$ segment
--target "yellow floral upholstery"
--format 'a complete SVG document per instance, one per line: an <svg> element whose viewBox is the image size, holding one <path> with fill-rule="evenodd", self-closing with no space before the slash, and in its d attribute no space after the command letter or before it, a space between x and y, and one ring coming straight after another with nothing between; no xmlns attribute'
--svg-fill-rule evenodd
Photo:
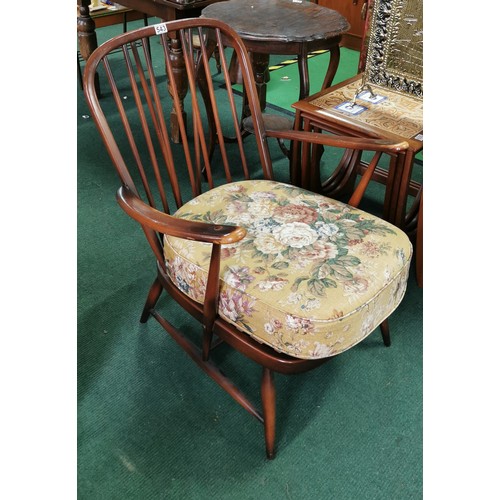
<svg viewBox="0 0 500 500"><path fill-rule="evenodd" d="M404 232L377 217L339 202L292 186L270 181L243 181L222 186L201 195L187 203L175 213L178 218L221 224L233 224L247 228L247 236L237 244L224 246L222 250L221 271L220 315L253 338L293 357L308 359L333 356L355 345L372 332L399 304L406 290L412 247ZM203 302L211 245L172 237L165 237L165 257L169 275L178 288L198 302Z"/></svg>

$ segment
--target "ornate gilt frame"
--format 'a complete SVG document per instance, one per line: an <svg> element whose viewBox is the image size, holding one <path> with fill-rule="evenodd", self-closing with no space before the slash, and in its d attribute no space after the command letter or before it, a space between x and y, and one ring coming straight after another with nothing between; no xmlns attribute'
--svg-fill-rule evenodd
<svg viewBox="0 0 500 500"><path fill-rule="evenodd" d="M423 0L374 0L368 46L364 83L387 87L394 91L423 98Z"/></svg>

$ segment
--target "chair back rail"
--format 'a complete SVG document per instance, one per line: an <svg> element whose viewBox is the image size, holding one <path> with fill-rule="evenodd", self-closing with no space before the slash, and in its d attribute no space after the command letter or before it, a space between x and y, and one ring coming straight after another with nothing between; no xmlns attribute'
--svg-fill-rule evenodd
<svg viewBox="0 0 500 500"><path fill-rule="evenodd" d="M210 57L216 49L223 53L221 32L232 31L217 21L197 19L197 28L191 28L189 20L168 22L168 31L157 35L155 25L123 34L101 45L87 64L85 75L87 95L95 121L122 182L150 205L167 213L171 212L171 206L181 207L185 201L201 193L204 183L210 190L215 184L230 182L235 178L250 178L248 150L258 154L258 164L262 165L259 174L266 179L273 179L270 155L265 143L264 128L261 115L252 111L258 104L254 81L248 77L250 71L244 71L244 86L256 133L253 138L246 139L244 144L240 126L241 100L232 90L226 58L221 58L221 72L217 81L212 78ZM92 80L100 65L104 70L114 107L98 99ZM172 40L180 41L182 60L181 66L185 72L188 84L188 96L184 102L177 75L179 52L174 52ZM173 144L167 112L175 113L179 122L181 144ZM241 42L234 47L237 57L248 70L252 66ZM119 115L123 134L111 128L107 114ZM191 192L182 194L179 177L181 172L188 177ZM161 59L156 51L154 62L148 50L148 42L161 44ZM230 117L219 114L222 104ZM101 92L106 93L106 83L102 83ZM122 136L127 140L118 143L116 138ZM214 172L215 155L219 166ZM195 35L198 42L195 50L193 43ZM166 185L170 185L171 195L167 194Z"/></svg>

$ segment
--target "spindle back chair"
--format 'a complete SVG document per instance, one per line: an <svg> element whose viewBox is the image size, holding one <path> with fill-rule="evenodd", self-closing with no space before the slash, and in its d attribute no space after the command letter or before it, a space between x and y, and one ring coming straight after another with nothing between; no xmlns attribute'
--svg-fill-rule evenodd
<svg viewBox="0 0 500 500"><path fill-rule="evenodd" d="M265 130L248 54L239 36L228 26L215 20L198 18L168 22L128 32L104 43L91 55L84 73L84 90L94 121L122 183L116 197L123 210L140 224L156 257L156 274L140 318L143 323L152 315L190 356L194 361L242 406L264 424L267 457L275 455L275 401L274 372L289 374L307 371L358 343L380 324L385 345L390 343L386 319L404 296L412 247L403 233L386 222L353 207L276 180L267 137L322 144L326 147L376 151L371 171L382 153L400 154L408 144L366 139L342 138L295 131L279 132ZM262 411L219 369L210 352L221 343L229 345L264 368L261 385ZM231 87L224 47L229 38L240 65L254 134L243 139L240 122L242 98ZM159 300L163 290L202 324L199 345L170 322L168 308L163 314ZM370 178L369 168L351 199L357 205ZM180 125L181 143L172 142L170 116ZM94 85L97 70L105 73L99 98ZM213 68L213 50L220 52L221 73ZM385 255L383 267L376 267L377 253ZM180 74L186 72L188 87L182 89ZM147 47L156 52L152 59Z"/></svg>

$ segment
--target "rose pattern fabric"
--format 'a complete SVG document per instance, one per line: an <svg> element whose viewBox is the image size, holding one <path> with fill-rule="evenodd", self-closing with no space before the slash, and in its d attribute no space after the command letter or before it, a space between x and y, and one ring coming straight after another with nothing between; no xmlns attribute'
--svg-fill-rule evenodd
<svg viewBox="0 0 500 500"><path fill-rule="evenodd" d="M238 328L279 351L301 358L315 358L335 355L353 346L367 336L397 307L405 292L412 249L408 238L402 231L381 219L337 201L291 186L271 181L245 181L222 186L191 200L177 211L176 216L185 219L221 224L232 224L246 227L247 235L241 242L222 247L219 313ZM165 237L165 257L170 277L178 288L198 302L203 302L211 245L170 237Z"/></svg>

